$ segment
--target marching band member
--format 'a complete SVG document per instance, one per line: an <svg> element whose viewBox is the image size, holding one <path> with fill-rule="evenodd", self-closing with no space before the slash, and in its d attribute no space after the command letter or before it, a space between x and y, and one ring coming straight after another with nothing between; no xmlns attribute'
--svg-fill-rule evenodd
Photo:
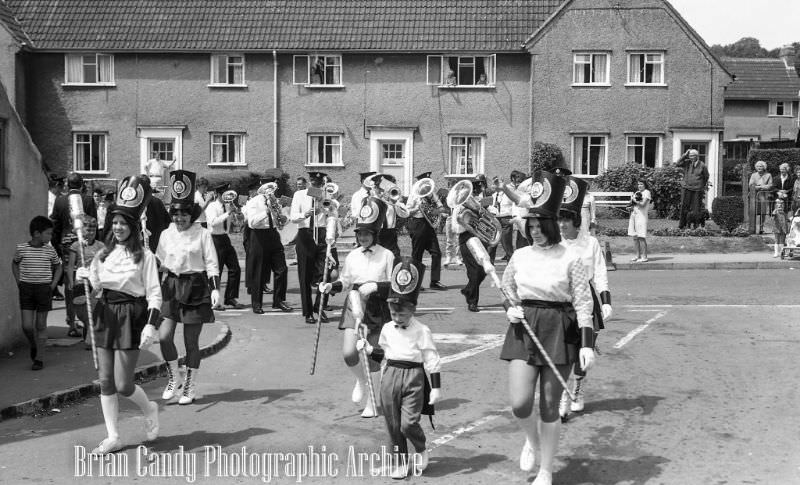
<svg viewBox="0 0 800 485"><path fill-rule="evenodd" d="M445 233L445 256L443 264L445 267L456 266L461 266L463 263L460 253L458 239L458 235L454 230L454 226L452 216L452 209L448 212L444 212L443 215L446 219L444 231ZM448 181L449 185L448 192L457 182L454 178Z"/></svg>
<svg viewBox="0 0 800 485"><path fill-rule="evenodd" d="M297 262L303 316L307 324L315 324L314 312L318 306L314 305L311 296L312 287L322 280L323 273L328 265L326 251L326 233L327 215L323 209L321 203L324 198L323 188L327 175L321 172L309 172L310 188L296 191L293 195L290 216L290 220L298 224L298 230L296 241ZM338 258L335 247L332 251L333 262L338 266ZM325 323L329 321L323 310L318 317Z"/></svg>
<svg viewBox="0 0 800 485"><path fill-rule="evenodd" d="M419 423L422 414L433 415L433 405L441 399L440 358L429 327L418 320L414 315L418 299L419 288L425 267L408 256L398 260L392 273L390 294L388 299L392 320L382 326L379 339L379 348L362 339L358 341L358 349L364 348L374 361L386 361L380 382L380 398L390 441L390 448L400 463L396 464L391 476L395 479L404 479L410 472L416 474L416 470L408 470L409 463L420 472L424 471L429 461L425 434ZM409 440L416 451L410 459L406 459Z"/></svg>
<svg viewBox="0 0 800 485"><path fill-rule="evenodd" d="M604 256L598 240L587 232L583 232L584 226L582 222L584 202L584 195L587 194L588 183L583 180L570 176L568 180L568 184L559 214L558 221L564 245L576 252L580 257L588 276L594 304L593 315L594 343L596 343L599 330L604 329L604 322L611 318L612 314L611 299ZM574 391L575 401L570 402L569 394L564 390L558 412L563 420L568 415L569 411L579 412L584 410L585 378L586 374L577 363L573 369L576 381Z"/></svg>
<svg viewBox="0 0 800 485"><path fill-rule="evenodd" d="M360 173L360 180L361 184L357 190L351 195L350 213L349 215L352 220L357 220L364 199L372 195L367 187L364 186L364 182L367 178L376 174L373 170L369 172L364 172Z"/></svg>
<svg viewBox="0 0 800 485"><path fill-rule="evenodd" d="M246 256L246 286L250 292L252 309L254 314L263 314L263 289L270 273L274 273L274 283L272 308L286 312L290 312L294 309L285 303L287 289L288 273L283 245L277 228L280 222L276 220L281 209L276 197L267 193L267 184L275 184L276 179L273 175L261 179L266 181L260 188L258 193L245 204L243 211L249 230L248 241L249 246Z"/></svg>
<svg viewBox="0 0 800 485"><path fill-rule="evenodd" d="M171 194L170 211L174 222L162 233L156 255L161 263L161 270L167 274L162 283L163 304L162 309L164 320L159 329L160 348L168 368L168 382L162 395L165 400L171 400L180 386L178 382L178 354L173 340L177 323L183 323L184 344L186 351L186 376L178 403L182 405L191 404L195 400L199 366L201 360L199 338L204 324L216 321L212 308L218 306L220 281L217 257L210 231L196 222L203 209L194 200L195 173L182 170L170 171L169 189Z"/></svg>
<svg viewBox="0 0 800 485"><path fill-rule="evenodd" d="M433 214L440 214L443 210L443 204L434 192L423 199L412 192L407 199L407 208L409 213L408 228L412 241L412 258L418 262L422 262L423 253L427 250L431 257L430 289L447 290L446 286L440 283L441 269L441 252L435 229L426 219L422 211L422 204L436 205ZM429 178L433 172L426 172L416 176L417 180Z"/></svg>
<svg viewBox="0 0 800 485"><path fill-rule="evenodd" d="M140 217L150 193L149 186L145 188L136 176L124 178L120 184L116 202L109 210L112 216L105 247L93 259L89 268L81 267L76 270L76 280L89 279L94 294L99 296L94 315L95 340L98 352L101 407L108 435L92 452L96 454L112 453L124 447L118 428L119 406L118 394L136 403L145 417L145 432L148 440L155 440L159 433L158 404L150 401L142 388L135 384L134 373L140 349L152 343L157 331L155 327L158 323L162 298L156 259L152 252L143 246L140 224Z"/></svg>
<svg viewBox="0 0 800 485"><path fill-rule="evenodd" d="M377 180L374 191L375 189L375 196L382 199L386 204L386 208L385 223L378 233L378 243L385 248L391 251L395 258L400 258L401 254L398 243L397 226L397 218L409 218L409 213L405 205L398 198L395 200L384 192ZM388 174L382 174L382 179L386 180L393 184L396 184L396 178Z"/></svg>
<svg viewBox="0 0 800 485"><path fill-rule="evenodd" d="M525 319L564 379L568 376L571 366L579 359L583 370L589 369L594 361L592 317L592 301L585 269L578 256L563 245L556 220L564 193L565 179L547 172L537 171L534 175L530 190L531 206L526 216L526 229L531 246L519 249L513 254L503 275L502 286L514 305L506 311L510 323L500 358L509 361L509 382L512 412L527 436L520 458L520 469L531 472L535 466L534 446L541 446L541 464L534 485L548 485L552 484L552 464L558 445L560 423L558 409L562 386L545 358L534 344L523 324ZM538 381L540 392L539 418L540 441L537 435L537 424L533 414L534 390Z"/></svg>
<svg viewBox="0 0 800 485"><path fill-rule="evenodd" d="M338 280L332 283L320 283L319 288L322 293L337 293L351 288L357 290L366 301L362 325L367 326L367 339L374 345L378 345L378 338L382 325L391 320L389 309L386 299L389 293L394 257L392 252L378 244L377 239L378 232L384 221L386 204L373 196L363 200L355 228L356 235L359 246L349 253L345 260ZM343 351L344 361L356 378L356 383L351 396L353 403L361 404L367 386L365 382L366 376L361 368L356 343L358 337L355 332L351 312L343 311L339 326L339 330L344 330ZM374 417L378 414L369 398L367 405L363 410L362 417ZM373 371L377 371L377 365L372 361ZM348 309L347 300L342 308Z"/></svg>
<svg viewBox="0 0 800 485"><path fill-rule="evenodd" d="M453 209L450 222L454 232L458 235L459 247L467 273L468 279L467 285L461 291L465 298L470 312L478 312L479 288L486 275L481 264L477 262L467 246L467 241L474 235L465 226L458 221L460 213L465 210L464 203ZM479 175L472 182L472 193L470 196L478 205L482 199L485 178L481 179Z"/></svg>
<svg viewBox="0 0 800 485"><path fill-rule="evenodd" d="M514 238L515 228L512 219L514 212L515 204L513 200L497 187L493 196L495 199L495 204L493 204L496 209L498 219L501 225L501 245L505 253L503 259L507 261L509 260L514 251ZM511 189L515 189L524 178L524 174L514 169L510 175L510 181L509 185Z"/></svg>
<svg viewBox="0 0 800 485"><path fill-rule="evenodd" d="M223 266L227 267L228 277L223 304L237 309L245 307L238 303L239 290L241 271L236 250L232 245L228 232L228 223L232 211L231 204L222 202L222 195L229 187L229 183L223 183L213 187L213 198L205 210L206 219L210 230L218 261L220 274L222 273ZM225 310L224 305L220 304L214 310Z"/></svg>

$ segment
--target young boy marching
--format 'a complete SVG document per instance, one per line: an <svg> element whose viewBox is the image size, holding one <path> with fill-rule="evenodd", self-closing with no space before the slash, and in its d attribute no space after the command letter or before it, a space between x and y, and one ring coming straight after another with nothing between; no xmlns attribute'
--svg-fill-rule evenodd
<svg viewBox="0 0 800 485"><path fill-rule="evenodd" d="M425 435L419 422L421 414L433 414L433 405L441 399L440 382L440 358L434 343L429 327L414 317L420 288L425 266L414 261L409 256L396 260L391 279L391 291L388 299L392 320L383 326L379 339L380 348L374 348L363 338L356 343L359 350L363 348L376 361L384 361L380 388L380 399L392 450L397 462L392 472L392 478L403 479L409 474L409 462L415 468L410 471L415 474L421 473L428 465ZM411 441L415 451L409 460L407 440ZM426 372L430 375L430 385Z"/></svg>

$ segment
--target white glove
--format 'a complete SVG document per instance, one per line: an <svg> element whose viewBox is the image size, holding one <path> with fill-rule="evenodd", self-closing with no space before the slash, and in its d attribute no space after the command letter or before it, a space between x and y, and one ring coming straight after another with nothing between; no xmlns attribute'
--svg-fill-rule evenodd
<svg viewBox="0 0 800 485"><path fill-rule="evenodd" d="M595 354L593 349L586 347L580 348L579 355L581 367L582 371L587 371L594 365L595 359Z"/></svg>
<svg viewBox="0 0 800 485"><path fill-rule="evenodd" d="M367 355L371 355L374 349L369 343L366 339L358 339L356 342L356 347L357 351L365 350L367 354Z"/></svg>
<svg viewBox="0 0 800 485"><path fill-rule="evenodd" d="M373 282L369 282L361 285L358 290L362 297L366 297L377 291L378 289L377 283Z"/></svg>
<svg viewBox="0 0 800 485"><path fill-rule="evenodd" d="M88 280L90 275L90 271L89 268L83 267L82 266L76 269L76 279L77 281Z"/></svg>
<svg viewBox="0 0 800 485"><path fill-rule="evenodd" d="M218 289L213 289L211 292L211 303L212 307L217 307L219 303L220 299L220 294Z"/></svg>
<svg viewBox="0 0 800 485"><path fill-rule="evenodd" d="M603 320L606 321L610 320L613 314L612 307L610 304L602 304L601 308L601 312Z"/></svg>
<svg viewBox="0 0 800 485"><path fill-rule="evenodd" d="M506 312L507 317L510 323L520 323L524 318L524 312L520 307L510 306Z"/></svg>
<svg viewBox="0 0 800 485"><path fill-rule="evenodd" d="M141 333L139 349L142 349L151 345L156 341L158 336L158 332L154 325L150 324L146 324Z"/></svg>
<svg viewBox="0 0 800 485"><path fill-rule="evenodd" d="M430 396L429 403L427 404L433 405L440 401L442 397L442 394L440 388L432 388L430 392Z"/></svg>
<svg viewBox="0 0 800 485"><path fill-rule="evenodd" d="M324 283L322 282L318 284L318 289L321 293L325 294L329 294L332 290L332 283Z"/></svg>

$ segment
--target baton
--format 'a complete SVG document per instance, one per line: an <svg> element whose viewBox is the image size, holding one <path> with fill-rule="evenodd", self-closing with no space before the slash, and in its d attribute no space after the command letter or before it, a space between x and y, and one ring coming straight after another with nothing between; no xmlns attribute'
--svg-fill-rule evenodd
<svg viewBox="0 0 800 485"><path fill-rule="evenodd" d="M70 214L73 220L73 228L78 238L80 259L82 267L86 267L84 248L83 221L84 212L81 194L76 192L69 194L68 198L70 210ZM84 278L83 283L86 299L86 306L88 323L86 323L89 327L92 352L93 362L95 370L99 369L97 352L93 322L93 313L90 288L88 280Z"/></svg>
<svg viewBox="0 0 800 485"><path fill-rule="evenodd" d="M323 284L328 283L329 273L328 267L331 259L332 261L332 247L335 243L336 227L337 219L329 216L326 226L326 240L327 244L326 251L326 257L323 269ZM318 316L316 324L311 366L310 375L314 375L318 352L319 342L321 331L321 322L323 307L324 295L320 293L320 301L318 311Z"/></svg>
<svg viewBox="0 0 800 485"><path fill-rule="evenodd" d="M357 337L366 340L366 336L362 327L362 321L364 313L360 292L357 290L350 290L347 300L350 304L350 308L355 321L354 329ZM369 357L365 347L362 347L360 354L368 389L369 397L376 413L377 413L377 402L375 397L374 386L372 380L369 362Z"/></svg>

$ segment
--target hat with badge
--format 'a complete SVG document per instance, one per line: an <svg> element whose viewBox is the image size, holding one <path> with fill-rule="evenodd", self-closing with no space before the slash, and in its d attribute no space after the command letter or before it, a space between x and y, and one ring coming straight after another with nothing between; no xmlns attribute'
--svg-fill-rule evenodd
<svg viewBox="0 0 800 485"><path fill-rule="evenodd" d="M374 171L369 171L367 172L361 172L360 175L360 181L362 182L367 178L377 173Z"/></svg>
<svg viewBox="0 0 800 485"><path fill-rule="evenodd" d="M472 184L473 190L480 190L484 189L489 186L486 178L484 174L479 174L472 179Z"/></svg>
<svg viewBox="0 0 800 485"><path fill-rule="evenodd" d="M424 172L416 176L416 180L421 180L427 178L431 178L432 172L430 171L426 172Z"/></svg>
<svg viewBox="0 0 800 485"><path fill-rule="evenodd" d="M224 192L230 187L230 183L226 182L222 182L213 186L212 189L215 192L220 194Z"/></svg>
<svg viewBox="0 0 800 485"><path fill-rule="evenodd" d="M382 200L376 197L365 197L362 201L362 205L358 213L354 232L364 231L368 231L375 235L377 244L377 234L382 227L385 221L385 216L387 209L386 203Z"/></svg>
<svg viewBox="0 0 800 485"><path fill-rule="evenodd" d="M176 170L170 172L169 191L171 197L170 208L170 213L177 211L186 211L190 212L192 222L197 219L202 211L199 205L195 203L196 179L196 173L184 170Z"/></svg>
<svg viewBox="0 0 800 485"><path fill-rule="evenodd" d="M576 214L580 214L582 205L589 185L589 183L582 179L571 176L566 177L566 183L560 211L565 211L572 212Z"/></svg>
<svg viewBox="0 0 800 485"><path fill-rule="evenodd" d="M523 206L528 209L528 213L522 217L529 218L535 217L552 218L557 218L563 200L566 183L566 178L562 176L558 176L546 171L539 170L534 173L529 186L526 191L529 198Z"/></svg>
<svg viewBox="0 0 800 485"><path fill-rule="evenodd" d="M419 292L425 270L425 265L414 260L409 256L404 256L395 260L394 267L390 279L390 292L386 302L398 304L409 303L417 306Z"/></svg>
<svg viewBox="0 0 800 485"><path fill-rule="evenodd" d="M328 177L326 173L317 171L308 172L309 177L309 181L313 184L320 185L324 185Z"/></svg>
<svg viewBox="0 0 800 485"><path fill-rule="evenodd" d="M145 210L152 193L149 183L145 185L139 175L123 177L118 186L114 203L109 209L110 214L114 215L118 214L123 216L127 220L129 224L140 224L140 217Z"/></svg>

